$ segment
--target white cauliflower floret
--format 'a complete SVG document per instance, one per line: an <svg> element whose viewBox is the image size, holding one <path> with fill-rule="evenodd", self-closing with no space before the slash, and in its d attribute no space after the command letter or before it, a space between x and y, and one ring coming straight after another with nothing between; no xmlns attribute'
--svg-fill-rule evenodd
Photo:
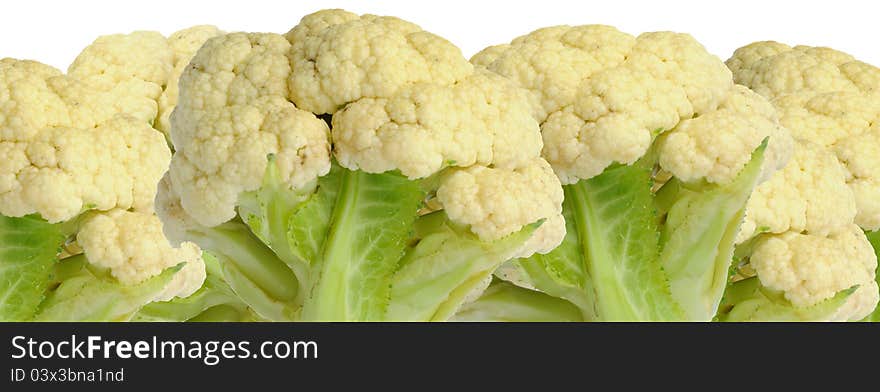
<svg viewBox="0 0 880 392"><path fill-rule="evenodd" d="M183 263L187 263L174 277L157 300L167 300L176 296L185 298L201 287L206 275L204 262L201 258L201 252L195 244L185 242L178 248L172 247L163 235L161 222L155 215L117 210L106 213L97 215L86 220L77 234L77 242L81 245L88 262L99 267L109 269L111 275L125 285L135 285L161 273L165 269Z"/></svg>
<svg viewBox="0 0 880 392"><path fill-rule="evenodd" d="M128 113L139 119L152 124L158 113L157 101L169 79L172 63L173 53L164 36L156 32L139 31L129 34L115 34L100 37L82 51L68 68L68 76L83 82L92 89L109 92L118 97L129 97L122 108L124 112Z"/></svg>
<svg viewBox="0 0 880 392"><path fill-rule="evenodd" d="M791 154L792 141L787 131L779 125L774 109L766 101L742 87L735 87L730 72L719 59L709 53L689 35L669 32L647 33L634 37L607 26L560 26L541 29L513 40L510 44L490 47L474 56L471 61L510 78L529 91L535 114L540 123L544 144L543 153L564 185L597 176L612 163L630 164L643 157L659 135L662 145L659 151L660 166L687 181L703 181L722 183L732 180L751 158L751 154L766 137L771 137L765 158L764 179L784 165Z"/></svg>
<svg viewBox="0 0 880 392"><path fill-rule="evenodd" d="M258 189L261 185L269 154L276 154L280 176L294 188L301 187L330 170L330 150L328 125L313 114L299 109L287 100L287 79L290 70L286 55L291 46L282 35L233 33L210 39L198 52L181 78L180 103L173 113L171 138L176 151L171 166L170 173L184 208L198 223L211 227L235 217L235 206L241 193Z"/></svg>
<svg viewBox="0 0 880 392"><path fill-rule="evenodd" d="M858 213L854 221L865 230L880 230L880 170L875 160L880 151L880 142L872 128L880 122L880 68L855 60L852 56L829 48L801 46L792 47L774 42L758 42L738 49L727 63L733 71L735 79L769 98L779 111L780 121L796 138L813 142L834 152L848 171L847 181L855 194Z"/></svg>
<svg viewBox="0 0 880 392"><path fill-rule="evenodd" d="M0 60L0 153L9 158L0 163L0 214L15 217L36 213L51 223L72 221L88 210L88 218L71 249L83 248L90 263L109 268L122 285L134 284L156 275L169 266L163 258L172 257L189 263L174 276L158 300L189 295L201 286L205 274L199 248L192 243L173 249L162 236L160 220L152 213L157 184L168 167L172 155L161 133L151 127L158 110L157 100L169 81L174 51L163 36L152 32L137 32L131 34L100 37L80 54L65 74L51 67L34 62L11 59ZM106 242L114 239L127 242L123 245Z"/></svg>
<svg viewBox="0 0 880 392"><path fill-rule="evenodd" d="M876 122L871 131L867 132L859 137L847 138L833 146L837 157L846 168L848 173L847 181L855 196L858 212L855 221L859 226L869 231L880 230L880 122Z"/></svg>
<svg viewBox="0 0 880 392"><path fill-rule="evenodd" d="M815 142L831 151L843 163L847 173L847 182L856 195L857 209L856 223L866 230L880 229L880 166L877 158L880 154L880 126L880 94L867 95L845 91L812 95L802 93L786 95L774 100L774 104L780 109L781 121L798 138Z"/></svg>
<svg viewBox="0 0 880 392"><path fill-rule="evenodd" d="M794 142L789 132L780 125L775 109L767 100L743 86L737 85L726 101L720 105L718 109L695 118L682 121L677 127L663 136L660 141L659 160L660 166L683 181L696 181L704 179L711 183L725 183L731 181L751 158L750 152L760 144L763 139L768 137L772 140L764 154L764 167L762 181L770 177L775 171L783 168L793 153Z"/></svg>
<svg viewBox="0 0 880 392"><path fill-rule="evenodd" d="M540 158L535 158L535 164L526 166L520 169L509 170L476 166L464 169L456 169L445 178L437 191L437 198L452 221L471 225L471 230L483 240L490 241L496 240L520 230L525 222L533 222L546 217L551 217L541 225L522 250L516 257L527 257L536 252L547 253L560 244L565 233L565 223L561 215L563 195L559 181L548 164ZM553 191L547 193L534 191L538 189L549 189Z"/></svg>
<svg viewBox="0 0 880 392"><path fill-rule="evenodd" d="M848 225L827 235L788 233L759 237L750 258L750 263L755 269L762 284L770 289L783 291L785 296L793 305L801 307L810 306L832 297L840 291L858 285L858 289L851 295L833 318L839 320L860 320L875 309L878 301L878 288L874 280L877 261L873 249L861 229L855 225Z"/></svg>
<svg viewBox="0 0 880 392"><path fill-rule="evenodd" d="M515 168L539 155L542 145L538 125L532 117L522 91L506 79L485 71L479 71L454 85L418 84L402 89L390 99L365 99L352 103L334 115L332 131L336 158L343 167L371 172L380 172L397 169L410 178L420 178L428 176L447 166L491 165L503 168Z"/></svg>
<svg viewBox="0 0 880 392"><path fill-rule="evenodd" d="M856 212L856 201L851 190L846 184L846 171L830 152L812 143L804 141L796 141L794 155L783 170L776 172L770 180L758 186L752 194L747 206L745 219L737 238L737 243L743 242L756 234L763 233L804 232L817 235L826 235L852 222Z"/></svg>
<svg viewBox="0 0 880 392"><path fill-rule="evenodd" d="M748 86L758 93L770 99L793 93L804 93L819 94L839 91L864 92L877 91L877 87L880 83L880 69L854 59L851 55L828 48L803 46L792 47L773 41L756 42L736 50L727 63L733 73L736 82Z"/></svg>
<svg viewBox="0 0 880 392"><path fill-rule="evenodd" d="M76 216L86 209L107 210L117 208L151 212L156 186L170 159L170 153L160 134L146 124L125 116L120 116L95 128L45 128L33 137L0 141L0 150L6 158L0 164L0 213L7 216L20 216L37 213L50 222L63 222Z"/></svg>
<svg viewBox="0 0 880 392"><path fill-rule="evenodd" d="M173 55L172 62L173 66L168 76L168 81L162 94L158 99L158 115L155 128L167 134L170 130L170 116L177 102L179 92L178 81L192 58L200 47L209 39L224 33L216 27L209 25L200 25L175 32L168 37L167 41Z"/></svg>
<svg viewBox="0 0 880 392"><path fill-rule="evenodd" d="M285 35L234 33L210 39L196 54L180 80L180 103L172 116L171 138L176 150L168 182L180 200L180 206L198 225L215 226L235 217L239 194L261 187L267 154L274 153L282 181L294 189L306 186L330 170L330 139L337 162L346 169L377 173L397 170L411 179L425 178L451 167L481 172L479 181L501 187L492 191L506 195L510 208L497 208L484 222L467 218L463 212L448 212L451 219L478 229L495 225L506 235L540 219L549 220L534 238L533 248L543 250L560 240L564 232L560 213L561 191L548 185L523 191L524 179L507 184L504 180L542 171L546 165L539 157L542 145L538 127L524 91L507 80L484 70L476 70L451 43L410 23L393 17L361 16L340 10L325 10L307 16ZM529 204L536 200L543 200L539 209ZM486 229L480 238L495 236ZM556 208L547 207L555 199Z"/></svg>
<svg viewBox="0 0 880 392"><path fill-rule="evenodd" d="M472 73L472 68L456 46L440 37L425 31L415 24L391 16L359 15L341 10L324 10L305 16L300 23L285 35L291 44L290 56L290 99L300 108L317 114L334 113L348 103L365 98L391 97L402 87L419 83L450 85Z"/></svg>

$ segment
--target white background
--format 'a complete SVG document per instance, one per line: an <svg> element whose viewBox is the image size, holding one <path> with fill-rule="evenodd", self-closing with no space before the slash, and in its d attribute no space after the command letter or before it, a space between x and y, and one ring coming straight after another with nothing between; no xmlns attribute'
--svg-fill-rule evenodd
<svg viewBox="0 0 880 392"><path fill-rule="evenodd" d="M0 28L0 56L33 59L64 69L82 48L99 35L137 30L156 30L166 34L196 24L213 24L227 31L262 31L285 33L304 15L323 8L344 8L355 12L397 16L413 22L456 43L468 57L485 46L505 42L539 27L560 24L609 24L634 34L646 31L669 30L691 33L712 52L725 60L738 47L757 40L774 40L791 44L804 44L836 47L872 64L880 65L880 8L875 1L828 0L819 2L798 1L784 2L745 0L729 0L724 2L672 0L645 1L623 0L577 1L538 0L524 1L470 1L448 0L420 1L346 1L330 0L292 1L235 0L192 1L144 0L136 2L114 1L75 1L12 0L3 2Z"/></svg>

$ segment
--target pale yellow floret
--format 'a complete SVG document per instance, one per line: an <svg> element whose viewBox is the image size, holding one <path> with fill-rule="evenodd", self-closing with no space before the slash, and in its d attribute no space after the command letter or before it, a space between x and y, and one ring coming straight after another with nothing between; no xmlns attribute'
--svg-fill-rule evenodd
<svg viewBox="0 0 880 392"><path fill-rule="evenodd" d="M496 240L520 230L524 224L546 219L522 250L517 252L517 257L527 257L536 252L547 253L560 244L565 233L565 224L560 212L563 195L560 183L544 159L536 158L522 167L511 170L476 166L454 170L444 178L437 192L437 198L452 221L470 225L472 231L482 239L488 241Z"/></svg>
<svg viewBox="0 0 880 392"><path fill-rule="evenodd" d="M164 270L182 263L186 263L156 300L167 300L176 296L181 297L188 296L200 288L205 278L205 267L199 248L191 243L184 243L178 248L172 247L163 235L161 222L158 217L152 214L114 210L109 212L90 217L82 226L77 235L77 242L81 245L88 262L101 268L109 269L111 275L125 285L135 285L159 274Z"/></svg>
<svg viewBox="0 0 880 392"><path fill-rule="evenodd" d="M573 183L599 174L613 162L631 164L645 154L657 135L673 129L682 121L712 112L727 100L733 88L730 72L718 58L710 54L689 35L669 32L646 33L634 38L609 26L593 25L589 26L558 26L541 29L513 40L509 45L492 47L476 55L473 61L511 79L530 91L536 118L540 121L544 145L543 156L550 162L563 184ZM736 166L726 170L731 171L741 168L757 144L743 146L741 155L732 160Z"/></svg>
<svg viewBox="0 0 880 392"><path fill-rule="evenodd" d="M874 280L877 261L873 248L858 225L850 224L826 235L802 234L792 232L776 235L765 235L758 238L749 262L755 269L762 284L767 288L783 291L785 297L796 307L810 306L832 297L840 291L858 285L858 288L832 318L838 320L860 320L875 309L878 301L878 288Z"/></svg>
<svg viewBox="0 0 880 392"><path fill-rule="evenodd" d="M847 172L847 182L855 193L858 213L855 219L857 224L868 231L880 229L880 157L880 103L880 94L871 94L867 95L850 91L840 91L811 95L806 93L788 94L773 101L779 109L782 123L789 129L795 137L817 143L834 153L844 166Z"/></svg>
<svg viewBox="0 0 880 392"><path fill-rule="evenodd" d="M780 233L791 231L797 233L803 232L818 235L826 235L851 223L856 214L856 201L852 191L846 184L846 170L830 152L818 145L804 141L796 141L794 155L783 170L776 172L770 180L758 186L753 193L747 205L745 220L738 235L737 242L742 242L761 232Z"/></svg>
<svg viewBox="0 0 880 392"><path fill-rule="evenodd" d="M473 72L473 68L461 54L460 50L447 40L423 30L417 25L394 17L370 15L361 16L341 10L324 10L305 16L298 25L285 34L292 46L289 54L292 71L290 78L290 98L299 108L318 114L333 113L349 103L365 98L383 98L393 96L400 88L417 83L428 83L438 85L450 85Z"/></svg>
<svg viewBox="0 0 880 392"><path fill-rule="evenodd" d="M206 226L215 226L234 217L237 200L241 193L258 189L262 183L268 154L275 154L281 178L293 188L302 186L327 173L330 167L329 129L326 123L311 113L298 109L287 99L287 79L290 70L286 55L290 45L283 36L275 34L256 34L234 33L211 39L199 50L180 80L180 103L173 113L171 138L176 150L171 166L170 173L184 208L198 222Z"/></svg>
<svg viewBox="0 0 880 392"><path fill-rule="evenodd" d="M92 89L106 92L113 96L127 98L127 102L120 106L123 112L145 121L153 122L158 114L157 100L168 82L172 67L173 53L164 36L156 32L139 31L128 34L117 34L102 36L98 38L81 52L68 68L67 75L84 83Z"/></svg>
<svg viewBox="0 0 880 392"><path fill-rule="evenodd" d="M177 102L179 93L178 80L199 48L209 39L223 33L217 27L209 25L200 25L175 32L170 35L167 40L173 54L172 61L173 66L168 76L168 80L162 94L158 99L158 116L154 127L167 135L170 130L170 116Z"/></svg>
<svg viewBox="0 0 880 392"><path fill-rule="evenodd" d="M397 169L410 178L420 178L428 176L447 166L467 167L473 165L492 165L503 168L514 168L539 155L542 144L537 122L530 116L530 111L522 91L504 77L481 70L453 86L430 84L414 84L388 99L364 99L351 104L334 115L332 131L336 158L343 167L371 172L382 172Z"/></svg>
<svg viewBox="0 0 880 392"><path fill-rule="evenodd" d="M880 170L877 163L880 146L875 128L880 122L880 69L860 61L845 53L828 48L803 46L790 47L780 43L767 41L753 43L737 50L727 62L737 81L768 97L779 111L780 121L796 138L812 142L833 152L843 164L847 172L847 182L855 195L857 208L855 222L865 230L880 229Z"/></svg>
<svg viewBox="0 0 880 392"><path fill-rule="evenodd" d="M770 140L764 154L764 169L761 181L768 179L775 171L785 166L794 151L794 142L788 131L780 125L775 109L767 100L743 86L737 85L731 95L718 109L695 118L682 121L676 128L662 136L659 141L659 162L661 167L685 182L705 180L711 183L726 183L734 179L751 158L751 152L755 150L766 137Z"/></svg>
<svg viewBox="0 0 880 392"><path fill-rule="evenodd" d="M51 223L68 221L91 210L73 248L82 248L89 262L107 268L123 284L134 284L156 275L169 266L173 258L189 262L174 277L157 300L189 295L200 287L205 274L198 247L190 243L174 249L162 235L160 220L152 213L157 184L169 165L171 153L161 133L150 126L157 116L157 100L169 81L173 53L164 37L157 33L137 32L132 34L101 37L83 51L71 65L67 74L36 62L11 59L0 60L0 153L5 159L0 162L0 214L11 216L38 214Z"/></svg>
<svg viewBox="0 0 880 392"><path fill-rule="evenodd" d="M775 98L794 93L822 94L830 92L845 91L866 93L877 92L880 85L880 69L859 61L847 54L829 48L802 46L791 47L774 41L756 42L736 50L727 63L733 73L736 82L748 86L760 94L770 98Z"/></svg>
<svg viewBox="0 0 880 392"><path fill-rule="evenodd" d="M260 188L268 154L275 153L282 180L295 189L307 185L330 170L330 148L342 167L374 173L396 170L413 179L428 177L444 170L463 170L448 177L457 178L473 170L483 187L468 190L502 203L491 208L486 200L455 201L445 207L452 220L470 226L482 238L498 238L541 219L547 219L529 248L548 252L550 244L558 244L564 232L561 215L561 189L554 177L553 184L530 178L550 168L540 157L542 141L525 91L504 78L471 65L453 44L408 22L396 18L354 14L339 10L324 10L307 16L285 35L231 33L207 40L186 69L180 80L180 102L171 118L171 138L176 151L166 183L160 191L160 214L180 224L214 226L233 218L240 193ZM490 215L472 216L467 209L492 208ZM446 200L447 183L437 192Z"/></svg>

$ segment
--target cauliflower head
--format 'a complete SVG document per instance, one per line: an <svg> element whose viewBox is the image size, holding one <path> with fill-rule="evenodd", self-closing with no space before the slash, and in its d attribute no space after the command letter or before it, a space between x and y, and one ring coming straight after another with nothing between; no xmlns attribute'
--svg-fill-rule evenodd
<svg viewBox="0 0 880 392"><path fill-rule="evenodd" d="M6 158L0 165L0 211L5 231L27 226L35 231L31 238L52 238L56 245L44 244L45 250L36 249L37 241L22 245L20 252L36 252L14 256L13 260L40 260L13 272L29 278L32 301L13 302L0 309L0 319L126 319L147 302L187 296L201 286L206 273L199 248L191 242L174 249L161 234L161 224L153 211L157 185L171 161L171 152L162 133L151 127L160 111L158 101L171 81L175 52L166 37L150 31L100 37L80 53L65 73L39 62L7 58L0 60L0 150ZM48 285L54 268L80 271L58 285ZM98 304L114 295L127 298L112 307L98 308ZM190 39L190 44L179 51L194 50L198 39ZM63 243L66 251L58 252Z"/></svg>
<svg viewBox="0 0 880 392"><path fill-rule="evenodd" d="M808 307L832 298L839 292L854 287L859 286L834 313L828 316L828 320L859 321L873 311L877 305L880 294L875 278L877 260L873 248L858 225L850 224L826 235L787 232L782 234L763 236L755 243L750 262L762 284L769 289L782 291L785 297L796 307Z"/></svg>
<svg viewBox="0 0 880 392"><path fill-rule="evenodd" d="M529 91L535 114L540 123L544 144L543 153L565 185L594 177L614 163L631 164L645 155L656 139L660 141L660 164L683 179L725 182L732 180L750 159L751 154L767 136L771 138L765 160L769 172L782 168L792 151L790 136L780 127L774 110L764 100L741 87L735 87L730 72L718 58L708 52L689 35L669 32L646 33L635 37L609 26L587 25L583 26L559 26L540 29L515 39L509 44L490 47L474 56L472 62L512 79Z"/></svg>
<svg viewBox="0 0 880 392"><path fill-rule="evenodd" d="M856 223L866 231L880 230L880 167L876 164L880 149L877 127L880 122L880 68L857 60L848 54L830 48L802 46L791 47L777 42L768 41L754 43L738 49L727 62L733 72L736 81L746 85L771 100L780 112L780 122L789 129L794 137L815 143L833 152L847 170L847 183L856 195L857 209Z"/></svg>
<svg viewBox="0 0 880 392"><path fill-rule="evenodd" d="M579 306L588 320L707 320L713 318L726 282L726 271L733 251L733 235L738 229L746 202L755 186L786 165L794 151L794 140L780 121L776 108L765 98L743 86L736 85L726 65L688 34L669 32L651 32L634 36L604 25L546 27L514 39L510 43L488 47L471 58L471 63L508 78L526 90L533 117L540 123L543 156L564 186L563 215L567 233L561 245L549 253L511 262L499 269L495 276L524 287L559 296Z"/></svg>
<svg viewBox="0 0 880 392"><path fill-rule="evenodd" d="M789 129L795 140L795 154L787 166L758 187L749 202L745 221L737 239L741 249L737 251L751 270L741 268L740 273L746 276L755 275L760 287L731 308L738 317L761 319L859 320L871 313L878 304L878 289L875 279L876 257L864 232L880 228L879 208L880 190L877 186L880 138L876 126L880 112L880 69L859 61L844 53L829 48L801 46L791 47L777 42L767 41L753 43L737 50L727 62L736 80L768 98L778 112L780 124ZM772 298L759 292L768 290L782 292L784 307L772 307L774 301L762 302L756 298ZM735 287L755 286L747 280L733 284L733 293L743 291Z"/></svg>
<svg viewBox="0 0 880 392"><path fill-rule="evenodd" d="M508 79L470 64L453 44L409 22L390 16L358 15L342 10L324 10L306 16L287 33L230 33L211 38L197 52L181 75L177 105L171 115L170 136L175 152L157 200L169 238L193 238L220 255L221 261L242 269L255 268L216 238L222 233L235 232L239 241L247 241L252 261L282 274L297 294L251 277L242 282L272 292L270 298L255 296L247 298L262 316L272 319L446 319L467 293L480 288L497 264L513 256L547 252L560 243L565 232L560 182L540 154L543 142L526 92ZM437 274L457 274L435 292L411 291L408 285L420 279L440 279ZM337 280L346 283L345 296L360 293L362 300L340 300ZM275 254L270 261L259 254L256 239ZM483 255L469 260L465 254L484 247ZM433 296L428 303L410 303L423 295ZM313 213L312 221L299 220Z"/></svg>

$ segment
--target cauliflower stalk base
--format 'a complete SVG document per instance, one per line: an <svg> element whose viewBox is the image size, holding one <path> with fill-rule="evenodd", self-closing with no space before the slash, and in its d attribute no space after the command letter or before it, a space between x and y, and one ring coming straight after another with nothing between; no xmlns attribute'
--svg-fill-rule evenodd
<svg viewBox="0 0 880 392"><path fill-rule="evenodd" d="M567 234L561 245L546 255L537 254L525 259L519 259L499 271L499 278L510 279L504 271L519 271L516 282L556 297L563 298L578 306L586 320L609 321L709 321L714 317L726 285L734 247L734 239L743 216L747 200L760 178L766 142L753 155L749 163L732 182L725 184L686 184L676 179L667 182L655 195L652 191L651 162L642 161L633 165L612 167L595 177L565 186L564 212Z"/></svg>
<svg viewBox="0 0 880 392"><path fill-rule="evenodd" d="M446 320L453 316L473 291L482 289L481 283L490 278L495 269L526 244L543 220L495 241L482 241L466 226L452 222L443 210L425 213L425 202L432 179L410 180L397 172L373 173L346 169L334 164L329 173L305 188L292 189L281 180L274 157L270 156L262 187L240 195L237 218L212 228L195 225L184 234L219 259L222 277L236 295L261 318L272 320L421 321Z"/></svg>

